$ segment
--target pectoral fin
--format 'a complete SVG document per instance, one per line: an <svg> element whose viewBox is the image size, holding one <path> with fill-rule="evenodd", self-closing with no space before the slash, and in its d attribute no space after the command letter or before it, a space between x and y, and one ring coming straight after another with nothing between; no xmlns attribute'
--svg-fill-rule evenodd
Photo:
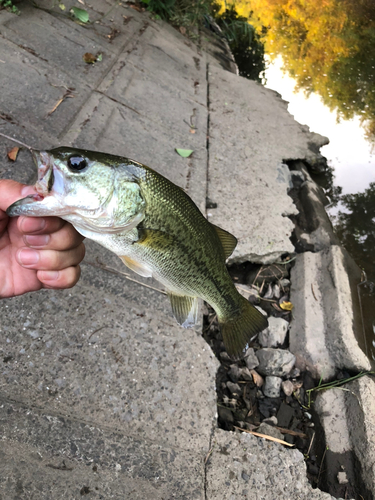
<svg viewBox="0 0 375 500"><path fill-rule="evenodd" d="M218 235L222 245L226 259L232 254L237 244L237 239L230 233L215 225L211 223L212 227L214 228Z"/></svg>
<svg viewBox="0 0 375 500"><path fill-rule="evenodd" d="M141 276L146 277L152 277L152 271L148 266L133 259L127 256L120 256L121 260L125 263L125 265L133 271Z"/></svg>
<svg viewBox="0 0 375 500"><path fill-rule="evenodd" d="M173 243L174 240L172 236L162 231L154 229L142 228L138 228L139 238L136 244L139 245L143 245L157 250L162 251L168 250Z"/></svg>
<svg viewBox="0 0 375 500"><path fill-rule="evenodd" d="M168 295L170 299L173 314L179 324L185 328L191 327L195 325L197 321L198 311L198 298L194 297L184 296L179 296L172 293L168 291Z"/></svg>

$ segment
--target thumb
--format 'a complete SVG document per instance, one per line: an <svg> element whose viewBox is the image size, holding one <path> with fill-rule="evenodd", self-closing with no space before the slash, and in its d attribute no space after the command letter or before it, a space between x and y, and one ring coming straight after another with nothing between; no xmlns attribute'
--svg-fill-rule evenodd
<svg viewBox="0 0 375 500"><path fill-rule="evenodd" d="M5 212L8 207L15 202L20 199L30 194L35 193L35 189L31 186L24 185L12 180L4 179L6 180L0 180L0 217L3 218L5 214L1 214L1 211Z"/></svg>

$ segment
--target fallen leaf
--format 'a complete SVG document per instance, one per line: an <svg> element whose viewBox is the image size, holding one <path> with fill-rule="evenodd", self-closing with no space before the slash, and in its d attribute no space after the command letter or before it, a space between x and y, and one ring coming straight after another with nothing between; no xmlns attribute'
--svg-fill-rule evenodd
<svg viewBox="0 0 375 500"><path fill-rule="evenodd" d="M259 373L254 370L255 369L251 369L250 372L252 376L253 380L255 384L258 388L262 387L264 380L262 376L258 374Z"/></svg>
<svg viewBox="0 0 375 500"><path fill-rule="evenodd" d="M176 147L175 151L181 156L185 158L189 157L193 152L193 150L183 149L177 149Z"/></svg>
<svg viewBox="0 0 375 500"><path fill-rule="evenodd" d="M66 8L66 7L63 3L59 3L59 7L63 12Z"/></svg>
<svg viewBox="0 0 375 500"><path fill-rule="evenodd" d="M290 302L285 301L280 304L279 303L280 308L284 310L291 311L293 309L294 305Z"/></svg>
<svg viewBox="0 0 375 500"><path fill-rule="evenodd" d="M129 6L131 7L129 8L131 8L139 12L143 12L145 10L133 4Z"/></svg>
<svg viewBox="0 0 375 500"><path fill-rule="evenodd" d="M97 56L92 54L93 53L86 53L83 55L83 59L86 63L90 64L94 64L97 60Z"/></svg>
<svg viewBox="0 0 375 500"><path fill-rule="evenodd" d="M83 23L87 23L89 20L89 15L87 11L83 9L77 8L79 7L72 7L70 11L76 19Z"/></svg>
<svg viewBox="0 0 375 500"><path fill-rule="evenodd" d="M196 131L194 129L190 129L190 133L195 134Z"/></svg>
<svg viewBox="0 0 375 500"><path fill-rule="evenodd" d="M8 158L12 161L15 161L20 148L18 147L13 147L7 154Z"/></svg>

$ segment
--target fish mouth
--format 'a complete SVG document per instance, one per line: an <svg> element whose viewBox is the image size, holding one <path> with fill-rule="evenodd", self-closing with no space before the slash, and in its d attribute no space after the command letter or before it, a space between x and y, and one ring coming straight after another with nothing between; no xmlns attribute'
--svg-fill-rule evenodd
<svg viewBox="0 0 375 500"><path fill-rule="evenodd" d="M34 162L37 167L38 174L38 178L36 183L34 187L38 195L42 198L50 193L54 182L54 178L52 157L45 151L31 150L31 152Z"/></svg>

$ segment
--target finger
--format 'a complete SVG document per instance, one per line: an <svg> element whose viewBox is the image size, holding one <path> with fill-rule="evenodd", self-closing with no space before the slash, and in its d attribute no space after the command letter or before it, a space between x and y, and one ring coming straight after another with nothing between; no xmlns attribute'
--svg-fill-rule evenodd
<svg viewBox="0 0 375 500"><path fill-rule="evenodd" d="M37 271L37 277L42 284L44 288L55 289L61 289L70 288L74 286L78 281L80 277L81 273L80 266L72 266L59 271Z"/></svg>
<svg viewBox="0 0 375 500"><path fill-rule="evenodd" d="M57 271L64 269L71 266L75 266L79 264L85 255L85 248L82 242L77 248L63 251L49 250L40 250L28 248L22 248L16 252L16 258L20 265L26 268L31 269Z"/></svg>
<svg viewBox="0 0 375 500"><path fill-rule="evenodd" d="M26 186L15 181L6 179L2 179L0 182L0 210L4 211L13 203L29 194L35 193L35 189L30 186Z"/></svg>
<svg viewBox="0 0 375 500"><path fill-rule="evenodd" d="M77 232L70 224L65 222L59 231L48 234L28 234L24 235L25 244L31 248L39 248L55 250L62 250L62 251L76 248L81 244L84 239L84 237Z"/></svg>
<svg viewBox="0 0 375 500"><path fill-rule="evenodd" d="M18 219L18 228L21 233L26 234L44 234L58 232L67 222L57 217L30 217L20 216Z"/></svg>

